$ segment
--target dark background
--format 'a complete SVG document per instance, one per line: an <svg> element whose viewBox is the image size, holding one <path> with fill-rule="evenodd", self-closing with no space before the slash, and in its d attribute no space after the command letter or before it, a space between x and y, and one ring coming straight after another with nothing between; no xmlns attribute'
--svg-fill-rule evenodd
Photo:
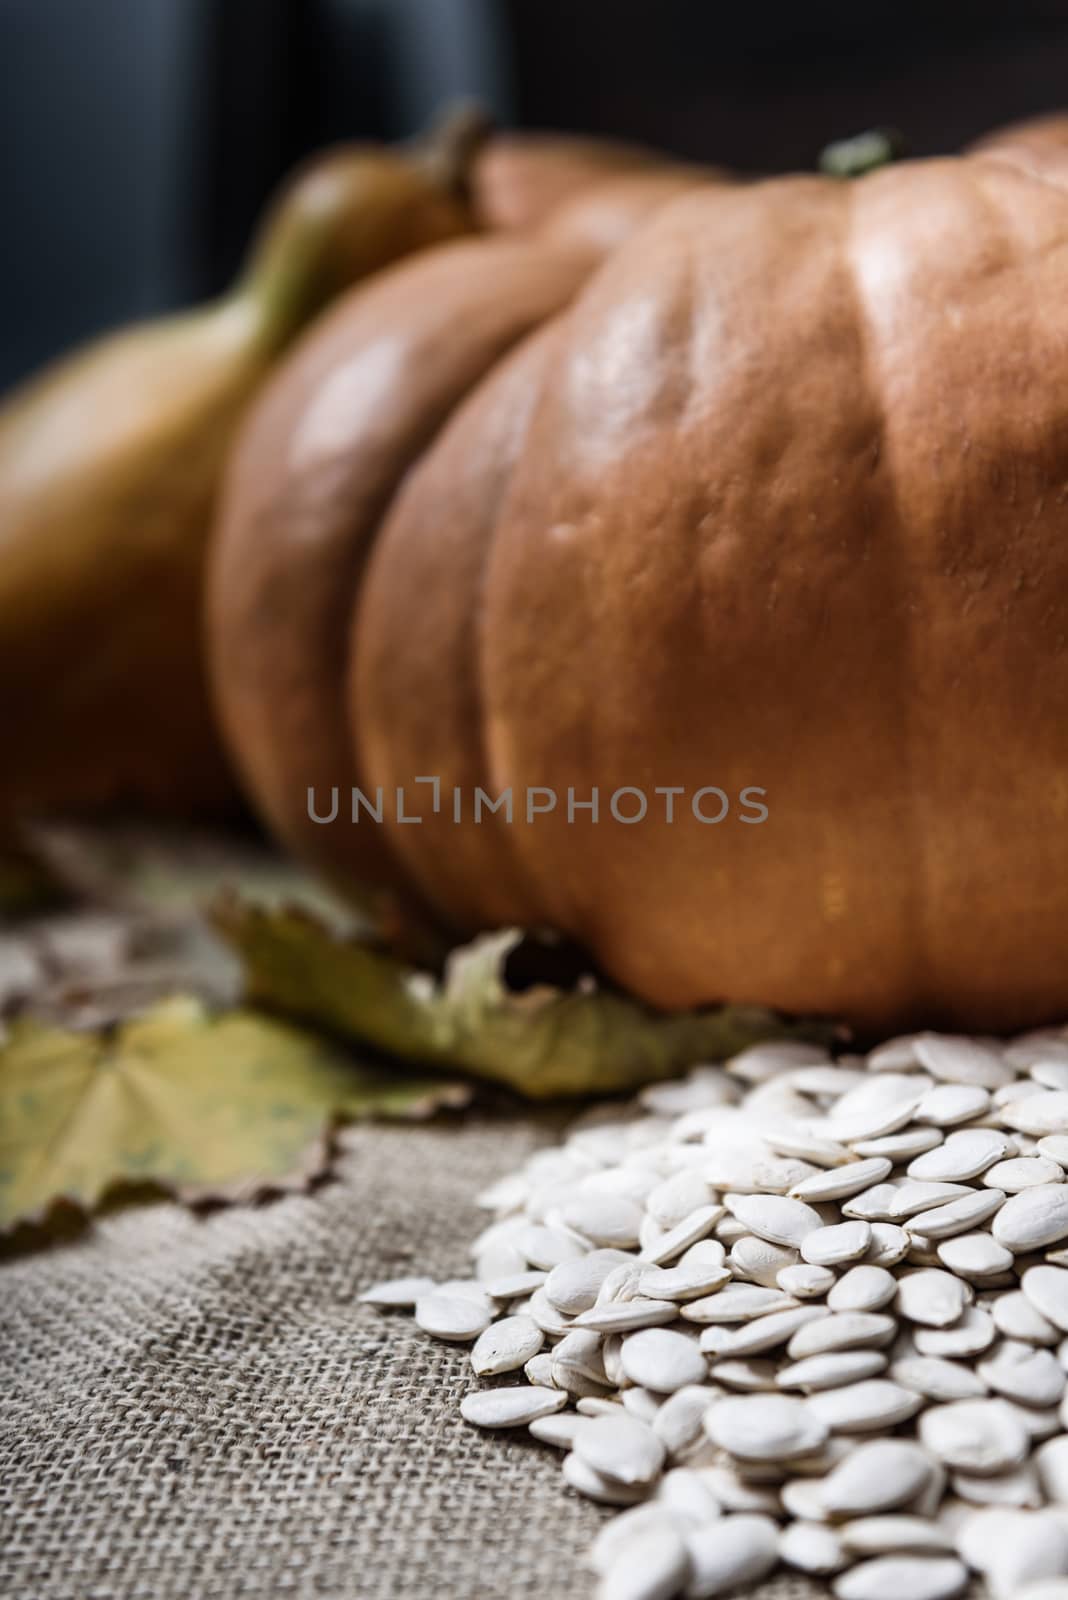
<svg viewBox="0 0 1068 1600"><path fill-rule="evenodd" d="M107 326L215 292L233 272L262 200L289 164L319 144L355 136L402 137L422 125L449 98L475 94L505 123L586 130L643 140L682 154L760 171L810 165L824 142L881 122L899 126L917 155L950 150L994 124L1068 104L1068 3L913 5L897 0L721 5L712 0L0 0L0 388L66 346Z"/></svg>

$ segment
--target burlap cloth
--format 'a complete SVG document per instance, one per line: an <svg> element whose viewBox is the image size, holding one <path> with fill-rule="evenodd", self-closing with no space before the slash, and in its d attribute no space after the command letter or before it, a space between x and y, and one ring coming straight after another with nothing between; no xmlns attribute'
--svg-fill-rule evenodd
<svg viewBox="0 0 1068 1600"><path fill-rule="evenodd" d="M514 1600L592 1595L594 1584L582 1557L606 1512L577 1497L562 1481L558 1453L533 1442L476 1432L458 1418L457 1401L472 1382L465 1352L425 1338L405 1314L384 1315L356 1304L358 1290L377 1278L417 1271L440 1277L468 1272L467 1244L485 1218L472 1203L477 1187L517 1165L535 1144L558 1135L548 1120L476 1117L427 1125L362 1127L346 1133L335 1179L311 1194L197 1217L172 1204L127 1211L95 1225L82 1242L0 1265L0 1590L24 1600L229 1600L233 1597L315 1596L341 1600ZM814 1592L803 1583L778 1579L764 1595L797 1600Z"/></svg>

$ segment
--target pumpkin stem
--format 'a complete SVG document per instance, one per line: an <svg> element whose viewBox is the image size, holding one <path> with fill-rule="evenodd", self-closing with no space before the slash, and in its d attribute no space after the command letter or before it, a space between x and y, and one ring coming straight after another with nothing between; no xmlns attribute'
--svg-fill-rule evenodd
<svg viewBox="0 0 1068 1600"><path fill-rule="evenodd" d="M489 125L485 115L468 104L451 110L428 136L401 147L346 145L320 153L290 179L274 203L256 240L237 293L248 293L259 304L266 346L277 351L337 292L414 249L470 229L466 203L467 168Z"/></svg>
<svg viewBox="0 0 1068 1600"><path fill-rule="evenodd" d="M878 127L829 144L822 150L818 159L819 170L829 176L843 179L856 178L901 158L907 154L906 140L899 131L892 128Z"/></svg>
<svg viewBox="0 0 1068 1600"><path fill-rule="evenodd" d="M470 180L474 158L492 130L492 119L483 107L473 100L462 100L447 106L428 131L417 136L406 146L409 159L418 166L436 187L462 201L470 199Z"/></svg>

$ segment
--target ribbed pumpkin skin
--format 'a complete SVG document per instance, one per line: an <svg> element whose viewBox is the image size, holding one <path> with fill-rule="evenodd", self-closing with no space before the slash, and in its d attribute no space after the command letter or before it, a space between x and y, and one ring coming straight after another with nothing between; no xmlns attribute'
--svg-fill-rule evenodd
<svg viewBox="0 0 1068 1600"><path fill-rule="evenodd" d="M456 928L547 922L582 940L618 982L662 1007L732 999L845 1017L864 1028L932 1022L998 1030L1042 1022L1068 1007L1068 169L1058 154L905 163L849 185L815 178L688 194L671 203L599 269L565 311L516 343L462 395L375 518L363 580L342 582L351 633L330 688L330 716L347 696L346 771L328 781L391 789L430 773L466 791L551 786L562 805L531 823L453 823L448 807L415 826L305 828L320 856L342 858L355 837L387 842L395 871ZM637 826L562 816L565 791L715 785L734 796L748 784L766 789L767 823L700 825L683 802L670 826L659 802ZM218 684L250 635L232 622L239 605L217 583L214 608ZM223 534L217 578L230 584L225 545L242 543L240 508ZM307 777L291 747L291 786L303 805ZM248 748L237 699L230 694L230 732ZM269 535L287 547L302 535L282 518ZM325 726L327 702L306 700L302 714Z"/></svg>

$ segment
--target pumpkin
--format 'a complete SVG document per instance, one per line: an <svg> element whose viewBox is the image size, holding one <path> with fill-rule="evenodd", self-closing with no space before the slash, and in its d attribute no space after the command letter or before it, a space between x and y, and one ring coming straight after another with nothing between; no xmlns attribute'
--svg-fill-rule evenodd
<svg viewBox="0 0 1068 1600"><path fill-rule="evenodd" d="M229 293L206 307L122 330L61 361L11 394L0 409L0 722L5 740L0 822L31 813L86 810L124 804L179 813L222 811L236 805L236 793L211 715L202 661L201 624L204 556L220 476L241 415L271 366L304 325L342 288L404 254L471 229L471 215L461 191L471 142L478 132L470 115L450 119L427 144L400 150L355 146L322 153L289 183L268 215L245 270Z"/></svg>
<svg viewBox="0 0 1068 1600"><path fill-rule="evenodd" d="M477 218L488 229L524 229L542 226L560 207L608 178L652 169L669 163L669 158L642 146L598 138L543 132L503 131L486 140L475 155L472 170L473 203Z"/></svg>
<svg viewBox="0 0 1068 1600"><path fill-rule="evenodd" d="M215 691L232 747L263 812L288 840L339 878L392 884L458 933L509 923L551 926L583 942L610 978L660 1008L728 1000L845 1017L864 1030L927 1024L1008 1030L1063 1014L1068 1004L1068 721L1068 384L1068 167L1057 150L903 162L851 183L801 176L741 187L705 183L645 207L641 224L599 263L564 212L536 237L446 245L357 292L309 335L263 397L239 443L213 555L208 615ZM472 810L477 790L515 797L516 815ZM351 786L385 814L350 821Z"/></svg>

